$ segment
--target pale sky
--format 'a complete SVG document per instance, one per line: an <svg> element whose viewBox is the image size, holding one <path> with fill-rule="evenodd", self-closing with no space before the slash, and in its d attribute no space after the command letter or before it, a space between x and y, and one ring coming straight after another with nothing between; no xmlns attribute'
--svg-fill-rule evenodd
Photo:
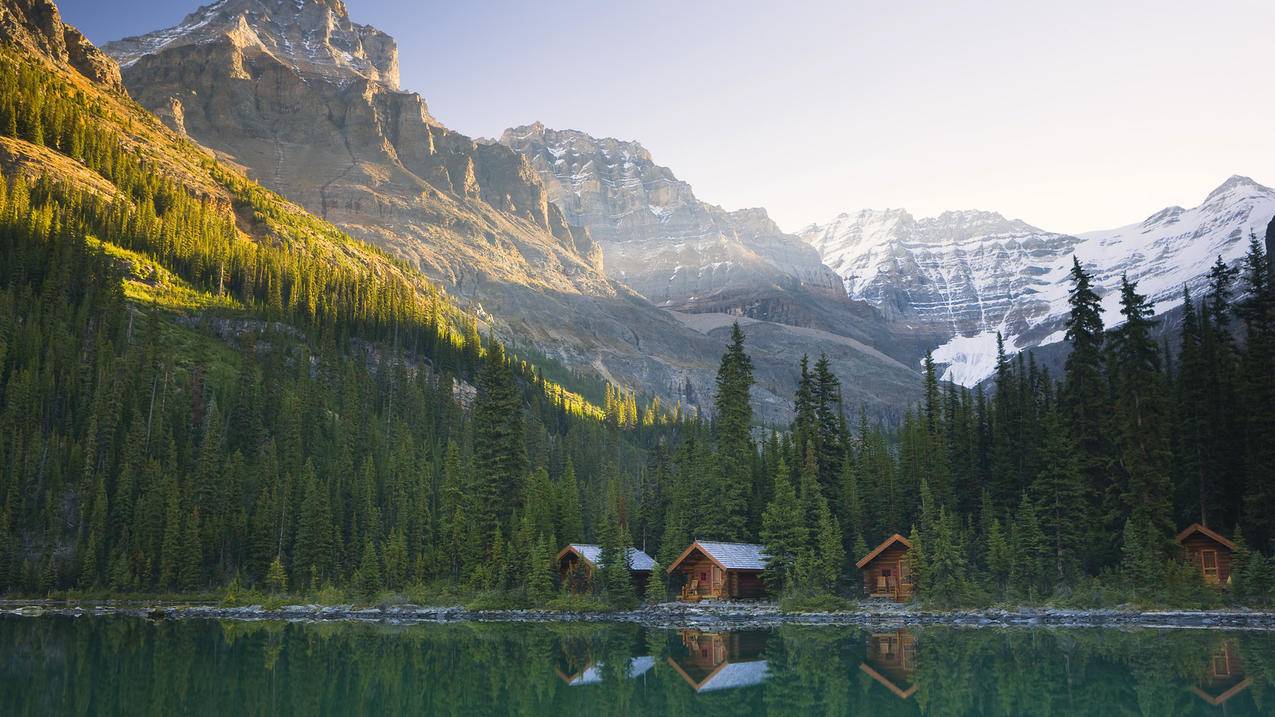
<svg viewBox="0 0 1275 717"><path fill-rule="evenodd" d="M903 207L920 216L948 209L991 209L1053 231L1078 232L1132 223L1167 205L1193 206L1232 173L1275 185L1275 1L1259 0L1034 3L1018 1L943 2L700 0L439 2L432 0L345 0L353 20L382 28L399 40L403 87L423 94L435 116L458 132L496 137L505 127L532 122L642 142L661 163L692 184L699 198L731 208L762 205L789 232L849 209ZM173 25L198 3L192 0L61 0L64 16L98 42Z"/></svg>

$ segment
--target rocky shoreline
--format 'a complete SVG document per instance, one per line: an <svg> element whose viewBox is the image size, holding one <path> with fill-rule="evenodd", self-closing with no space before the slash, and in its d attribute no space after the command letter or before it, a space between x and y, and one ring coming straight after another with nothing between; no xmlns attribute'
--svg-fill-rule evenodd
<svg viewBox="0 0 1275 717"><path fill-rule="evenodd" d="M864 604L851 611L815 613L784 612L772 603L727 602L711 604L670 603L625 611L597 612L569 612L545 610L472 610L458 606L420 606L411 604L375 607L344 605L295 604L268 609L261 606L229 607L210 604L174 603L129 603L110 601L80 603L0 600L0 614L26 617L51 616L127 616L150 619L278 620L300 622L324 622L341 621L393 624L428 624L466 622L505 623L578 622L605 623L632 623L654 628L719 630L768 628L782 625L847 626L890 629L913 626L942 625L964 627L1075 627L1275 630L1275 613L1240 610L1218 611L1141 611L1131 608L1080 610L1053 608L1029 608L931 611L895 604Z"/></svg>

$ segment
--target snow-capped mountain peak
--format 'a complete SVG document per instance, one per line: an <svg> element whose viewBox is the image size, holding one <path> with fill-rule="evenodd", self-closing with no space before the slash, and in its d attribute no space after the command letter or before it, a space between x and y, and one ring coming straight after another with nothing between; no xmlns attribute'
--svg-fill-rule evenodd
<svg viewBox="0 0 1275 717"><path fill-rule="evenodd" d="M936 361L946 365L944 378L969 386L989 376L994 365L996 332L1004 334L1007 350L1013 351L1062 340L1061 323L1067 312L1068 272L1073 254L1094 274L1109 326L1119 321L1117 288L1122 273L1139 282L1139 290L1157 303L1157 312L1179 305L1183 285L1199 294L1211 263L1219 256L1232 266L1242 260L1250 232L1261 233L1275 212L1275 190L1236 174L1211 191L1197 208L1167 207L1136 223L1113 229L1070 235L1049 232L990 211L951 211L918 220L903 210L865 210L840 214L825 224L808 226L799 233L843 279L849 296L870 301L892 318L913 326L945 330L952 338L933 349Z"/></svg>
<svg viewBox="0 0 1275 717"><path fill-rule="evenodd" d="M301 72L340 79L353 74L397 89L399 81L398 50L393 38L377 29L352 22L342 0L218 0L195 9L174 27L107 43L102 48L117 60L122 68L128 68L143 58L172 48L205 43L229 36L241 46L250 44L270 53ZM253 43L242 42L244 35L252 35Z"/></svg>

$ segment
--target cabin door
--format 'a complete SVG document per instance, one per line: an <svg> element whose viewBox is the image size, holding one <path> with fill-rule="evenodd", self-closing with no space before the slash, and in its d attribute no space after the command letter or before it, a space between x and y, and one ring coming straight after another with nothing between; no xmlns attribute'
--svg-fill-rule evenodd
<svg viewBox="0 0 1275 717"><path fill-rule="evenodd" d="M1205 582L1211 584L1217 584L1219 580L1218 560L1217 551L1212 549L1202 549L1200 555L1202 571Z"/></svg>

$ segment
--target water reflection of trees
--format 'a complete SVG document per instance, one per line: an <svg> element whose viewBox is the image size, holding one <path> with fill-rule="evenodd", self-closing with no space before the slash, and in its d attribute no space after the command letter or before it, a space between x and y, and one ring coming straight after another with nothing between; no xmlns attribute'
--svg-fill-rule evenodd
<svg viewBox="0 0 1275 717"><path fill-rule="evenodd" d="M0 714L392 714L396 713L461 714L877 715L1264 714L1275 674L1275 637L1262 633L1179 631L921 629L875 630L789 626L770 631L741 633L649 630L623 625L565 624L538 625L462 624L408 626L214 621L154 622L130 619L0 618Z"/></svg>

